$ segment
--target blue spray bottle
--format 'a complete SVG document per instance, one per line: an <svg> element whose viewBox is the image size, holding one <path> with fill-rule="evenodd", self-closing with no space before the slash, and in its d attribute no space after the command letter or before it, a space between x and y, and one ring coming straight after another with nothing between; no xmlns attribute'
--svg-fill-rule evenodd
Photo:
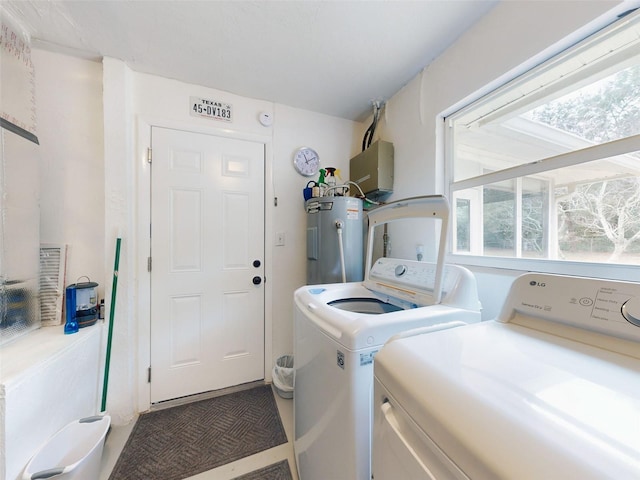
<svg viewBox="0 0 640 480"><path fill-rule="evenodd" d="M79 325L76 318L76 290L75 286L71 286L66 288L66 322L64 328L64 334L71 334L79 332Z"/></svg>

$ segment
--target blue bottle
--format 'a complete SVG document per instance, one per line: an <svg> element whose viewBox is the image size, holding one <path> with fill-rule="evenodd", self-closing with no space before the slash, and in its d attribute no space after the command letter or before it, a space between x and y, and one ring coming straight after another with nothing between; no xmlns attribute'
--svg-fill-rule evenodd
<svg viewBox="0 0 640 480"><path fill-rule="evenodd" d="M76 317L76 290L75 286L71 286L66 288L66 322L64 328L64 334L71 334L79 332L79 326Z"/></svg>

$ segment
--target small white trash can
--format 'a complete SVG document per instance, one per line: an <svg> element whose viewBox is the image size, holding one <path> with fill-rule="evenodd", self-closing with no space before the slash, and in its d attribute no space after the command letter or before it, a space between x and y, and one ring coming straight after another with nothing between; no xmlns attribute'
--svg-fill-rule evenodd
<svg viewBox="0 0 640 480"><path fill-rule="evenodd" d="M294 359L293 355L284 355L278 358L272 372L273 383L277 393L283 398L290 399L293 397L294 383Z"/></svg>
<svg viewBox="0 0 640 480"><path fill-rule="evenodd" d="M57 433L38 451L27 465L22 477L23 480L36 480L53 478L59 480L86 480L99 478L104 441L110 425L110 416L105 415L82 418L67 425Z"/></svg>

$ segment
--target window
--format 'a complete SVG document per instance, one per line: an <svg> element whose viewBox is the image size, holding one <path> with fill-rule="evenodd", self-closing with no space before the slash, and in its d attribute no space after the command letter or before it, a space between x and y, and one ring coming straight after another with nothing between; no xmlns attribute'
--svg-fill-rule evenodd
<svg viewBox="0 0 640 480"><path fill-rule="evenodd" d="M453 206L453 253L464 255L631 265L640 265L640 13L628 16L452 115L446 118L450 172L449 197Z"/></svg>

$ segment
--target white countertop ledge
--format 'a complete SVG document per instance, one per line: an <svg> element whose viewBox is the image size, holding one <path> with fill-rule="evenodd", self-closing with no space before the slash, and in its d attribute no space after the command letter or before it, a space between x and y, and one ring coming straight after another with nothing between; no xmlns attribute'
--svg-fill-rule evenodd
<svg viewBox="0 0 640 480"><path fill-rule="evenodd" d="M95 336L100 334L105 323L99 320L96 324L80 329L77 333L64 335L63 325L52 327L43 327L33 331L7 344L0 347L0 385L4 386L3 390L13 387L39 370L49 363L54 361L68 350Z"/></svg>

